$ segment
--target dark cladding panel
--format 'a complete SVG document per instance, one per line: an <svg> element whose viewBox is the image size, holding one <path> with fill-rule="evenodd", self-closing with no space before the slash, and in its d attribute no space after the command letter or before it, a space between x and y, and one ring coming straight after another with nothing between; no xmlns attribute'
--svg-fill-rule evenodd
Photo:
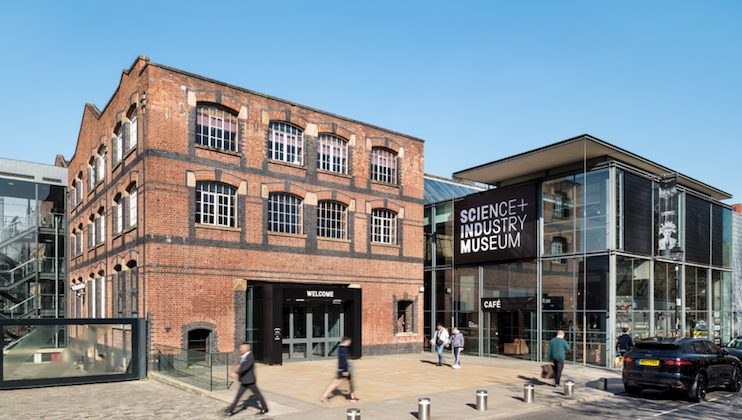
<svg viewBox="0 0 742 420"><path fill-rule="evenodd" d="M537 196L537 185L534 183L512 188L491 190L483 193L467 197L454 203L454 265L461 265L535 258L537 253Z"/></svg>
<svg viewBox="0 0 742 420"><path fill-rule="evenodd" d="M724 232L723 207L716 205L712 205L712 234L711 238L712 244L712 265L717 266L724 266L723 254Z"/></svg>
<svg viewBox="0 0 742 420"><path fill-rule="evenodd" d="M685 255L686 261L705 264L710 264L710 254L709 249L710 245L710 203L690 195L686 194L686 215L685 230L686 234L685 239Z"/></svg>
<svg viewBox="0 0 742 420"><path fill-rule="evenodd" d="M624 175L624 192L623 196L624 202L624 230L624 250L628 252L649 255L652 253L652 239L653 235L647 233L653 232L652 223L652 182L644 178L626 172Z"/></svg>

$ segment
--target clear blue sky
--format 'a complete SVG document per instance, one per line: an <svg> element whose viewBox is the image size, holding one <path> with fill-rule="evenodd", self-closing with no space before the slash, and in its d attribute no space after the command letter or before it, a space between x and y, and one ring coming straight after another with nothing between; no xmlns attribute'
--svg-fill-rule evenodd
<svg viewBox="0 0 742 420"><path fill-rule="evenodd" d="M52 164L58 152L69 159L73 154L85 102L103 107L116 89L122 69L129 67L138 55L147 55L151 61L425 139L425 172L440 176L587 133L734 195L732 202L742 202L739 163L742 147L742 1L631 1L353 1L244 1L8 2L2 7L0 85L3 126L0 157Z"/></svg>

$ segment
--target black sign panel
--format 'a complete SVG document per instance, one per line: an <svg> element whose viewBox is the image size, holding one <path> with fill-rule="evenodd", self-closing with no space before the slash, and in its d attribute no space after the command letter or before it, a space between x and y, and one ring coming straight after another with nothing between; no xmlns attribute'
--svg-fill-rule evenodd
<svg viewBox="0 0 742 420"><path fill-rule="evenodd" d="M496 189L455 202L454 207L454 265L496 262L520 259L532 259L536 257L537 251L536 233L537 229L537 187L535 183L523 186L505 189Z"/></svg>
<svg viewBox="0 0 742 420"><path fill-rule="evenodd" d="M513 297L491 298L481 298L482 311L487 312L514 311L533 311L537 310L536 297Z"/></svg>
<svg viewBox="0 0 742 420"><path fill-rule="evenodd" d="M660 217L658 250L672 250L678 243L677 191L676 177L662 179L659 183Z"/></svg>
<svg viewBox="0 0 742 420"><path fill-rule="evenodd" d="M353 300L353 290L347 288L316 285L307 285L303 287L287 287L283 289L283 297L286 299L302 299L307 300L328 299Z"/></svg>

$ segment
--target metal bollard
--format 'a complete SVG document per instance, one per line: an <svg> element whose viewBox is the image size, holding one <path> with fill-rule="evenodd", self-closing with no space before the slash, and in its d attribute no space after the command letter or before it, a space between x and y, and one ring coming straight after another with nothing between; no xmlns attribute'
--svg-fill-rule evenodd
<svg viewBox="0 0 742 420"><path fill-rule="evenodd" d="M570 380L569 380L565 382L564 387L563 395L569 397L573 397L574 395L574 385L575 385L574 381Z"/></svg>
<svg viewBox="0 0 742 420"><path fill-rule="evenodd" d="M598 390L607 390L607 378L600 378L598 381Z"/></svg>
<svg viewBox="0 0 742 420"><path fill-rule="evenodd" d="M430 420L430 399L426 398L420 398L418 401L418 420Z"/></svg>
<svg viewBox="0 0 742 420"><path fill-rule="evenodd" d="M361 414L360 409L355 408L351 408L347 410L347 420L361 420Z"/></svg>
<svg viewBox="0 0 742 420"><path fill-rule="evenodd" d="M478 390L476 393L476 400L477 410L482 411L486 411L487 409L487 404L488 394L486 390Z"/></svg>
<svg viewBox="0 0 742 420"><path fill-rule="evenodd" d="M529 403L533 402L534 398L534 389L535 389L534 385L530 384L525 384L524 387L524 396L523 400L525 403Z"/></svg>

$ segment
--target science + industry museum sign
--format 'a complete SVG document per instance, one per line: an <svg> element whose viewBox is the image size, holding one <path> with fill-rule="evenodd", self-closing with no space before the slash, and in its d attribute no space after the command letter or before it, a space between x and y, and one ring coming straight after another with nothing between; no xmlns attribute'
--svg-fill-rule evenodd
<svg viewBox="0 0 742 420"><path fill-rule="evenodd" d="M459 265L496 262L523 259L535 259L537 252L537 186L535 183L517 187L502 189L496 189L462 199L454 203L454 264Z"/></svg>

